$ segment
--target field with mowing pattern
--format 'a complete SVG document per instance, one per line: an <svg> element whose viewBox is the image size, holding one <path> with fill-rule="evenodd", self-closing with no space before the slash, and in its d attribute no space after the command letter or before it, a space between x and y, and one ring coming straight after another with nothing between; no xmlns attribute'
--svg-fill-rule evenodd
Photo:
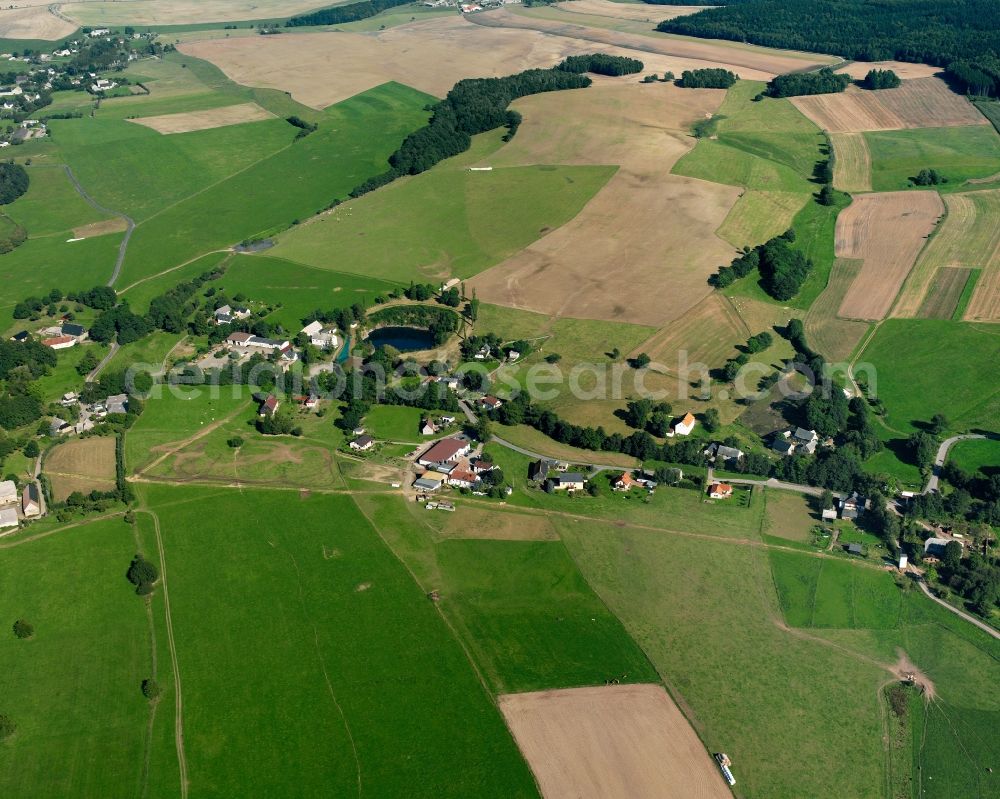
<svg viewBox="0 0 1000 799"><path fill-rule="evenodd" d="M769 553L778 597L787 622L795 627L868 628L883 629L897 627L901 610L901 593L889 574L884 571L860 567L847 560L820 559L792 553L773 551Z"/></svg>
<svg viewBox="0 0 1000 799"><path fill-rule="evenodd" d="M886 315L925 243L944 211L940 196L934 192L909 193L908 192L859 195L837 218L835 251L838 258L861 259L865 262L845 295L839 311L840 316L853 319L878 320Z"/></svg>
<svg viewBox="0 0 1000 799"><path fill-rule="evenodd" d="M859 260L839 259L833 264L828 285L809 308L803 320L810 346L833 362L846 361L869 328L869 322L840 318L838 314L845 296L861 271L863 262Z"/></svg>
<svg viewBox="0 0 1000 799"><path fill-rule="evenodd" d="M130 121L150 128L164 135L190 132L270 119L274 116L253 102L200 111L183 112L174 114L141 117Z"/></svg>
<svg viewBox="0 0 1000 799"><path fill-rule="evenodd" d="M832 133L856 133L868 131L920 128L941 128L989 124L968 99L955 93L941 79L930 77L907 80L898 88L871 91L852 86L842 93L826 94L793 98L792 103L821 128Z"/></svg>
<svg viewBox="0 0 1000 799"><path fill-rule="evenodd" d="M942 267L937 270L929 291L916 315L918 318L941 319L952 319L969 282L977 271L968 268L952 267Z"/></svg>
<svg viewBox="0 0 1000 799"><path fill-rule="evenodd" d="M194 23L239 21L282 18L317 8L317 0L132 0L125 4L111 0L84 0L60 5L62 13L83 25L115 25L152 26L181 25ZM338 5L337 1L328 5Z"/></svg>
<svg viewBox="0 0 1000 799"><path fill-rule="evenodd" d="M859 133L830 133L835 156L833 185L839 190L847 192L868 192L872 190L871 179L871 158L865 138Z"/></svg>
<svg viewBox="0 0 1000 799"><path fill-rule="evenodd" d="M941 267L983 269L982 280L1000 273L1000 228L991 222L1000 212L1000 190L985 190L944 195L946 216L922 253L904 286L893 312L893 316L908 317L916 316L929 297L936 276ZM972 319L974 313L989 321L994 298L1000 293L1000 287L986 284L986 288L980 288L980 280L967 312Z"/></svg>
<svg viewBox="0 0 1000 799"><path fill-rule="evenodd" d="M484 301L556 316L569 316L658 326L679 316L711 291L705 281L718 264L732 259L733 247L715 235L739 194L731 187L670 175L672 162L692 146L687 130L693 122L716 109L723 96L718 90L688 90L607 80L583 90L547 93L524 98L513 104L525 116L516 138L481 165L556 163L621 165L617 173L574 219L470 282ZM628 264L628 281L608 264ZM671 292L661 291L665 281L671 285Z"/></svg>
<svg viewBox="0 0 1000 799"><path fill-rule="evenodd" d="M718 231L718 235L738 248L746 246L755 246L784 232L790 227L796 215L810 199L808 195L798 192L764 191L747 190L736 203Z"/></svg>
<svg viewBox="0 0 1000 799"><path fill-rule="evenodd" d="M51 482L54 501L63 502L70 493L76 491L88 494L91 490L108 491L115 489L115 436L94 436L87 438L75 438L57 446L47 454L44 461L43 470Z"/></svg>

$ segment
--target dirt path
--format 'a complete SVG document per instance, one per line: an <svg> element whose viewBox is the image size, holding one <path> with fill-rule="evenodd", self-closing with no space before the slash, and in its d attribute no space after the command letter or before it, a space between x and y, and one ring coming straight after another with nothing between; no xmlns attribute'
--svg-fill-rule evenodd
<svg viewBox="0 0 1000 799"><path fill-rule="evenodd" d="M117 341L111 342L108 352L102 358L92 371L85 378L86 382L95 382L103 370L119 350L120 346Z"/></svg>
<svg viewBox="0 0 1000 799"><path fill-rule="evenodd" d="M69 165L64 165L65 172L76 190L87 203L100 212L123 219L126 223L127 228L119 249L119 253L111 276L106 285L113 286L120 274L132 234L136 226L135 221L128 215L105 207L92 198L80 184Z"/></svg>
<svg viewBox="0 0 1000 799"><path fill-rule="evenodd" d="M249 405L249 401L241 404L228 415L206 426L193 435L181 441L168 443L169 448L164 453L142 469L137 471L128 479L133 480L141 477L147 472L160 464L167 458L213 432L243 411Z"/></svg>
<svg viewBox="0 0 1000 799"><path fill-rule="evenodd" d="M175 695L175 741L180 775L181 799L187 799L189 788L188 774L184 746L183 717L183 702L182 687L171 615L168 586L167 565L158 516L152 510L144 509L141 511L150 515L153 521L156 541L160 563L160 582L162 592L169 650L174 677Z"/></svg>

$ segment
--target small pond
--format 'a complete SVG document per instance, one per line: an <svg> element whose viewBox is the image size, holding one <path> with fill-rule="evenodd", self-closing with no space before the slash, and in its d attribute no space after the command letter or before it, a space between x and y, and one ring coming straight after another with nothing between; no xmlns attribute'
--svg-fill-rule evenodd
<svg viewBox="0 0 1000 799"><path fill-rule="evenodd" d="M419 328L391 326L377 329L370 333L368 340L376 347L390 346L402 352L432 349L435 345L433 334L428 330Z"/></svg>

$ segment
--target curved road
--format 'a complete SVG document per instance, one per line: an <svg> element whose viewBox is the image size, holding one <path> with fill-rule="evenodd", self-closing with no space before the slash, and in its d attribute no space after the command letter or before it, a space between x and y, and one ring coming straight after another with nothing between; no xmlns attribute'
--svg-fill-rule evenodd
<svg viewBox="0 0 1000 799"><path fill-rule="evenodd" d="M949 450L956 443L963 440L980 439L986 439L987 436L980 434L964 434L951 437L942 442L938 449L933 466L931 475L925 488L922 493L926 494L939 490L939 478L941 469L946 461Z"/></svg>
<svg viewBox="0 0 1000 799"><path fill-rule="evenodd" d="M925 595L938 604L997 639L1000 639L1000 632L973 616L955 607L936 596L931 592L926 583L921 580L919 583L921 589Z"/></svg>
<svg viewBox="0 0 1000 799"><path fill-rule="evenodd" d="M125 214L105 207L92 198L80 184L69 165L64 165L64 170L76 190L85 201L94 208L102 213L121 218L126 221L127 227L125 235L120 245L119 252L112 274L106 285L112 287L119 277L129 243L136 224L132 218Z"/></svg>

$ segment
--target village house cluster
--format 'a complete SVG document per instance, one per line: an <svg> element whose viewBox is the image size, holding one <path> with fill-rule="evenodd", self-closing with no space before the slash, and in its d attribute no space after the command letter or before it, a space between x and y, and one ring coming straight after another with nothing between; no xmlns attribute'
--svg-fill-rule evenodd
<svg viewBox="0 0 1000 799"><path fill-rule="evenodd" d="M12 532L24 521L41 516L43 512L43 503L40 490L37 482L33 480L25 484L23 488L19 491L15 482L11 480L0 481L0 535Z"/></svg>
<svg viewBox="0 0 1000 799"><path fill-rule="evenodd" d="M436 492L443 486L450 486L461 489L467 489L477 492L483 482L483 475L497 468L492 462L483 458L481 450L475 447L473 441L463 435L445 438L435 443L418 457L417 464L425 469L414 483L414 487L426 493Z"/></svg>

